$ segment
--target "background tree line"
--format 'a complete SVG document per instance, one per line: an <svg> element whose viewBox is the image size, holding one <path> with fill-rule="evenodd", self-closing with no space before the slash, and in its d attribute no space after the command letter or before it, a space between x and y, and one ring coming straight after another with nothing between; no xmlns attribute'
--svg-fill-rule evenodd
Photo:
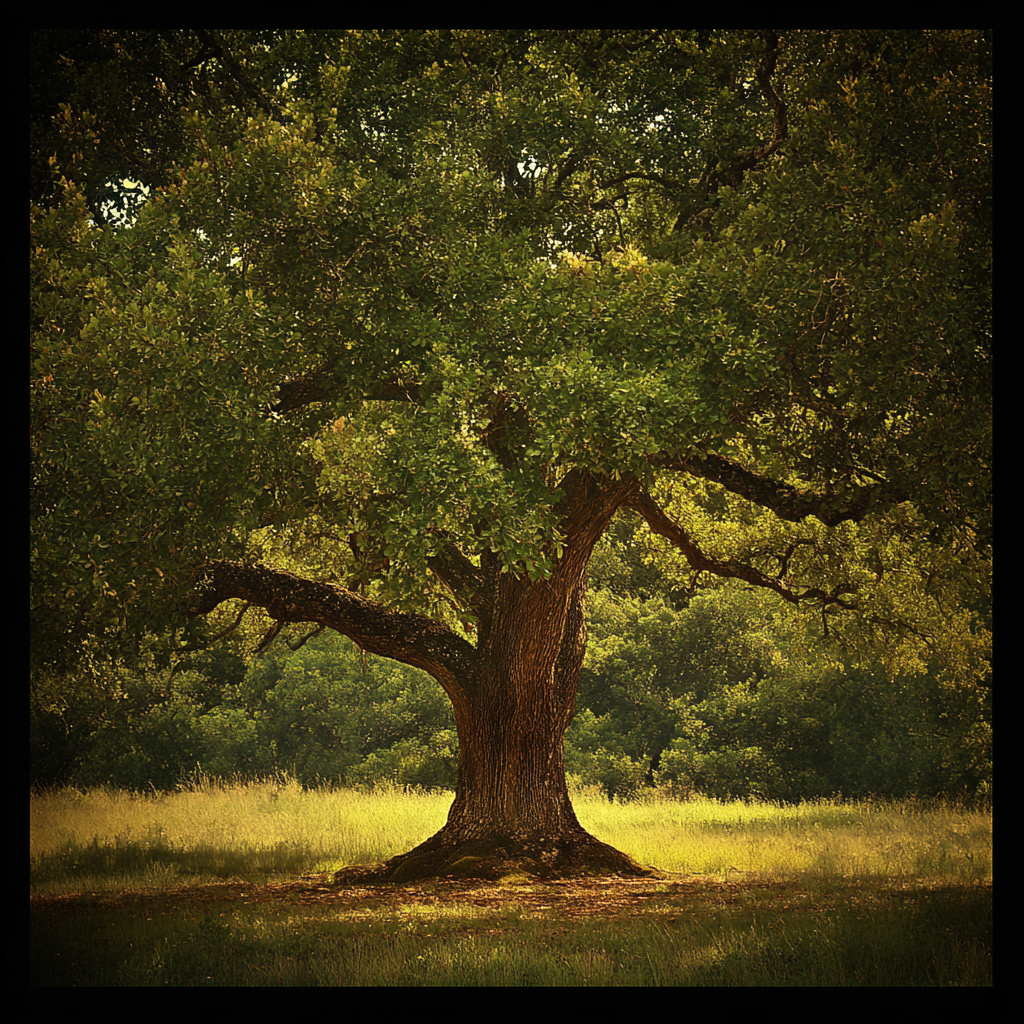
<svg viewBox="0 0 1024 1024"><path fill-rule="evenodd" d="M632 521L620 519L592 563L588 653L574 720L566 737L567 769L576 784L600 786L610 795L629 799L656 785L684 794L793 800L829 795L991 795L991 677L982 653L966 676L925 657L915 663L887 663L884 650L858 652L821 636L820 628L789 615L774 596L729 587L687 595L645 549L649 541ZM101 661L71 690L37 681L32 693L32 783L172 788L195 770L218 776L291 774L304 784L362 785L387 782L410 786L455 788L459 748L449 702L435 682L419 670L360 652L348 639L326 631L294 651L281 639L254 655L260 636L252 631L227 649L197 651L175 667L130 668Z"/></svg>

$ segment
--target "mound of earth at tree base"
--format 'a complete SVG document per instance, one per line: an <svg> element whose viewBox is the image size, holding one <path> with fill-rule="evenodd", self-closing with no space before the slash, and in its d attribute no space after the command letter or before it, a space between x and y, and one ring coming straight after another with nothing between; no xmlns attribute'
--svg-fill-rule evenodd
<svg viewBox="0 0 1024 1024"><path fill-rule="evenodd" d="M625 854L583 832L579 837L563 838L493 836L453 841L437 835L409 852L382 862L350 866L335 872L334 881L337 886L380 882L407 882L420 879L448 877L491 880L524 875L539 879L550 879L587 876L656 877L659 873L638 864Z"/></svg>

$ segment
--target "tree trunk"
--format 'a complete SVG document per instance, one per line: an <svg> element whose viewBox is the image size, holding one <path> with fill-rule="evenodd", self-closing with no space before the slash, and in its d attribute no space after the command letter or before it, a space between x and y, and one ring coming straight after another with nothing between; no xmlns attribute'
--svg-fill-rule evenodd
<svg viewBox="0 0 1024 1024"><path fill-rule="evenodd" d="M347 635L364 650L425 669L439 682L452 701L460 745L459 781L446 826L419 847L381 864L349 867L335 874L336 881L400 880L451 875L494 878L516 872L545 877L574 874L650 874L627 856L592 837L577 821L566 787L563 741L572 718L586 643L585 606L587 566L593 547L618 507L637 492L636 482L624 481L600 486L590 474L574 471L561 480L563 552L549 578L531 581L503 571L499 556L485 551L478 566L453 547L440 546L430 568L478 614L478 634L475 646L442 623L420 616L396 612L343 587L304 579L282 570L222 561L205 566L197 579L194 611L204 615L226 599L240 599L263 607L278 622L315 622Z"/></svg>
<svg viewBox="0 0 1024 1024"><path fill-rule="evenodd" d="M584 583L578 579L570 594L548 581L529 583L505 577L499 586L499 601L493 621L497 626L481 636L478 676L453 699L460 749L457 795L444 828L415 849L381 864L354 867L337 872L337 882L379 880L400 881L447 875L492 878L516 874L544 877L585 874L649 875L626 855L594 838L579 825L569 797L565 775L564 734L572 718L585 645Z"/></svg>

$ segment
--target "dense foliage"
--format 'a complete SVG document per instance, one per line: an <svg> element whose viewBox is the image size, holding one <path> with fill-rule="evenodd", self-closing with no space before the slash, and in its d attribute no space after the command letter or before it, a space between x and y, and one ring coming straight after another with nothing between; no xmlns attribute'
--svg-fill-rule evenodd
<svg viewBox="0 0 1024 1024"><path fill-rule="evenodd" d="M391 782L414 786L455 788L458 748L450 708L442 692L424 673L378 658L363 659L349 642L336 636L313 641L295 653L283 646L247 666L238 656L195 656L179 671L153 668L148 672L116 670L100 677L94 695L76 693L73 702L33 702L33 783L110 784L132 788L173 788L193 773L254 778L286 774L308 784L322 783L352 785Z"/></svg>

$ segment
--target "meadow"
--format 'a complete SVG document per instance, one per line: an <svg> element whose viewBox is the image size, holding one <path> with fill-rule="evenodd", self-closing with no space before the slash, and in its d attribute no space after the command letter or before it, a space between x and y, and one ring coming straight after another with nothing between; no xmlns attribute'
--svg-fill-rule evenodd
<svg viewBox="0 0 1024 1024"><path fill-rule="evenodd" d="M589 790L573 794L579 821L595 835L659 871L650 879L585 879L543 883L520 876L489 883L447 880L413 886L333 887L329 874L344 865L384 859L410 848L443 825L452 795L400 791L305 790L290 780L235 784L201 780L174 793L58 790L31 795L31 983L38 985L714 985L991 985L992 809L939 802L817 801L792 805L672 799L663 794L624 804Z"/></svg>

